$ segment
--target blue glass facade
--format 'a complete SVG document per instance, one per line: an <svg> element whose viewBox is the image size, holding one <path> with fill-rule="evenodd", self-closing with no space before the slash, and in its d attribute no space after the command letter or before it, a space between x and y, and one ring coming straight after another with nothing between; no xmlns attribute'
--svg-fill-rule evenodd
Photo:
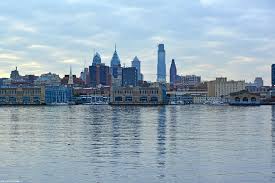
<svg viewBox="0 0 275 183"><path fill-rule="evenodd" d="M127 68L123 68L122 71L122 85L125 86L137 86L138 79L138 75L137 70L135 67L129 67Z"/></svg>
<svg viewBox="0 0 275 183"><path fill-rule="evenodd" d="M165 58L166 60L166 55L164 47L164 44L159 44L158 49L158 55L157 72L157 81L160 82L166 82L166 65Z"/></svg>
<svg viewBox="0 0 275 183"><path fill-rule="evenodd" d="M72 101L72 88L63 86L52 86L50 87L46 87L45 90L45 103L47 104L64 103L69 103L67 102Z"/></svg>
<svg viewBox="0 0 275 183"><path fill-rule="evenodd" d="M275 86L275 64L272 64L272 69L271 73L272 81L272 86Z"/></svg>

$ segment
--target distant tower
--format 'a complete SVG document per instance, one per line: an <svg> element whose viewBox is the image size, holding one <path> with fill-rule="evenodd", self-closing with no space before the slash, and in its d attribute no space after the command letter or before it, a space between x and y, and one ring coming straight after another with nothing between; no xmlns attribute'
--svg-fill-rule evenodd
<svg viewBox="0 0 275 183"><path fill-rule="evenodd" d="M275 64L272 64L272 69L271 73L272 81L272 86L275 86Z"/></svg>
<svg viewBox="0 0 275 183"><path fill-rule="evenodd" d="M121 63L119 57L117 53L116 44L115 46L115 50L111 60L111 69L112 81L112 85L115 86L121 86L122 82L122 70Z"/></svg>
<svg viewBox="0 0 275 183"><path fill-rule="evenodd" d="M117 53L116 44L115 46L115 50L113 56L111 60L111 65L110 63L111 67L116 67L121 66L119 57Z"/></svg>
<svg viewBox="0 0 275 183"><path fill-rule="evenodd" d="M13 71L11 71L10 78L16 80L20 78L20 75L18 71L17 66L16 69Z"/></svg>
<svg viewBox="0 0 275 183"><path fill-rule="evenodd" d="M96 52L93 58L92 66L93 65L101 64L101 58L99 53L97 52Z"/></svg>
<svg viewBox="0 0 275 183"><path fill-rule="evenodd" d="M173 87L176 81L177 74L177 70L176 66L175 61L173 58L171 63L170 70L170 83Z"/></svg>
<svg viewBox="0 0 275 183"><path fill-rule="evenodd" d="M135 67L137 69L138 81L142 81L143 79L142 80L141 67L141 63L137 56L136 55L132 62L132 67Z"/></svg>
<svg viewBox="0 0 275 183"><path fill-rule="evenodd" d="M72 72L72 68L70 65L70 73L68 81L68 85L72 86L74 84Z"/></svg>
<svg viewBox="0 0 275 183"><path fill-rule="evenodd" d="M165 64L166 55L164 47L164 44L159 44L158 47L158 55L157 72L157 82L166 82L166 62Z"/></svg>

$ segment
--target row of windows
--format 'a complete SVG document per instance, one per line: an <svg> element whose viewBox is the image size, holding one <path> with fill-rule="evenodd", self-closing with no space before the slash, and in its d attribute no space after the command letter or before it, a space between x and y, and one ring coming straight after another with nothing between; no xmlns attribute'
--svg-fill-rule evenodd
<svg viewBox="0 0 275 183"><path fill-rule="evenodd" d="M242 100L243 102L247 102L250 100L246 97L245 96ZM242 98L236 97L235 100L235 102L241 102L241 99ZM252 97L251 100L251 102L255 102L258 100L254 97Z"/></svg>
<svg viewBox="0 0 275 183"><path fill-rule="evenodd" d="M29 95L40 94L40 90L30 90L18 91L17 93L17 90L0 90L0 94L3 95L15 95L21 93L23 93L23 95Z"/></svg>
<svg viewBox="0 0 275 183"><path fill-rule="evenodd" d="M148 100L151 102L158 102L158 97L152 97L148 99L148 97L144 96L142 97L140 97L139 100L141 102L148 102ZM125 97L125 102L133 102L133 98L134 97L129 96ZM123 97L115 97L115 102L121 102L123 101Z"/></svg>
<svg viewBox="0 0 275 183"><path fill-rule="evenodd" d="M17 104L17 102L19 102L16 97L0 97L0 104ZM23 97L22 99L22 103L25 104L31 104L31 98L29 97ZM36 104L40 104L40 97L33 97L33 103Z"/></svg>
<svg viewBox="0 0 275 183"><path fill-rule="evenodd" d="M139 93L142 94L157 94L160 92L157 90L140 90ZM133 90L123 90L125 91L121 90L116 90L115 89L114 94L132 94L133 92Z"/></svg>

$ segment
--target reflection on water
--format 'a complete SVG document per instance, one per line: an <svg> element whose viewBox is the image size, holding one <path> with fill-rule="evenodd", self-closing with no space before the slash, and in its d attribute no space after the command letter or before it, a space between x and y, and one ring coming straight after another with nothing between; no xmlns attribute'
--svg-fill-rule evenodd
<svg viewBox="0 0 275 183"><path fill-rule="evenodd" d="M110 182L224 182L275 182L275 106L252 107L206 106L175 106L141 107L133 106L123 107L101 106L20 107L0 107L0 181L17 180L24 182Z"/></svg>

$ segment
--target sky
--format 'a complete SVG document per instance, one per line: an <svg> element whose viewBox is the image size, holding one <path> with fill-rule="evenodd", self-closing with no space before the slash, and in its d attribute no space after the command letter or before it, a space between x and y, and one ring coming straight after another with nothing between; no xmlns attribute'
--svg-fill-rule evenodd
<svg viewBox="0 0 275 183"><path fill-rule="evenodd" d="M109 65L116 44L122 65L131 66L131 62L136 55L141 61L143 74L146 80L156 81L157 57L157 44L165 43L167 75L169 75L171 60L175 59L179 75L193 74L202 76L202 81L210 80L223 76L229 79L238 80L254 81L254 77L263 77L266 85L270 85L270 75L271 64L275 62L275 0L269 0L146 0L38 0L10 0L8 1L0 1L0 77L8 77L11 72L17 65L21 75L30 74L38 75L49 72L57 73L62 77L69 72L70 65L72 65L74 74L79 75L84 66L90 66L95 51L99 52L103 62Z"/></svg>

